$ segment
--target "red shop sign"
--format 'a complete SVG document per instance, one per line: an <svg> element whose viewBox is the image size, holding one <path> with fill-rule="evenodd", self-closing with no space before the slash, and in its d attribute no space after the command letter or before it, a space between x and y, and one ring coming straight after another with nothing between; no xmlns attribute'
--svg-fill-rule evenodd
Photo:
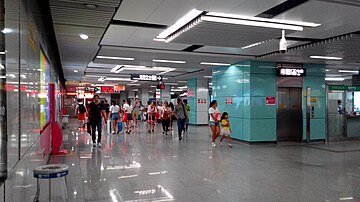
<svg viewBox="0 0 360 202"><path fill-rule="evenodd" d="M276 97L272 96L268 97L266 97L266 105L276 105Z"/></svg>

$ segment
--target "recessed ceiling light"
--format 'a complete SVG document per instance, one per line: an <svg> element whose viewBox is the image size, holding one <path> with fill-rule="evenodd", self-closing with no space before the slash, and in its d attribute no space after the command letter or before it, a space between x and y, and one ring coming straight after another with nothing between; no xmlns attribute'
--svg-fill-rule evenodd
<svg viewBox="0 0 360 202"><path fill-rule="evenodd" d="M95 57L101 59L106 59L119 60L123 60L132 61L136 59L132 58L126 57L121 57L107 56L97 56Z"/></svg>
<svg viewBox="0 0 360 202"><path fill-rule="evenodd" d="M186 63L186 61L182 61L170 60L154 59L153 58L153 62L168 63L173 63L182 64Z"/></svg>
<svg viewBox="0 0 360 202"><path fill-rule="evenodd" d="M219 66L229 66L232 64L227 63L223 63L211 62L202 62L199 64L204 65Z"/></svg>
<svg viewBox="0 0 360 202"><path fill-rule="evenodd" d="M204 76L204 78L212 78L212 76Z"/></svg>
<svg viewBox="0 0 360 202"><path fill-rule="evenodd" d="M328 81L343 81L346 79L339 77L326 77L325 80Z"/></svg>
<svg viewBox="0 0 360 202"><path fill-rule="evenodd" d="M359 73L358 69L357 71L351 70L340 70L337 72L342 73L354 73L359 74Z"/></svg>
<svg viewBox="0 0 360 202"><path fill-rule="evenodd" d="M324 70L327 72L328 72L331 70L329 69Z"/></svg>
<svg viewBox="0 0 360 202"><path fill-rule="evenodd" d="M325 56L310 56L310 58L314 59L318 59L333 60L342 60L342 58L341 57L337 57Z"/></svg>
<svg viewBox="0 0 360 202"><path fill-rule="evenodd" d="M90 37L88 35L84 34L80 34L80 38L84 40L88 39Z"/></svg>
<svg viewBox="0 0 360 202"><path fill-rule="evenodd" d="M78 73L78 70L74 70L74 73Z"/></svg>

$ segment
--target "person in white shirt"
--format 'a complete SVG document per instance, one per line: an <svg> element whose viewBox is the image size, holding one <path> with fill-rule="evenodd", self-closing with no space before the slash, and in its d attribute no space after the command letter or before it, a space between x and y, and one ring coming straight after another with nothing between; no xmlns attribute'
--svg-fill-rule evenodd
<svg viewBox="0 0 360 202"><path fill-rule="evenodd" d="M127 101L127 103L125 103L123 107L127 117L126 120L127 129L126 132L128 134L130 134L132 130L131 131L131 126L130 124L133 119L132 117L133 107L131 106L131 102L129 98Z"/></svg>
<svg viewBox="0 0 360 202"><path fill-rule="evenodd" d="M112 116L107 118L109 119L111 118L113 126L113 129L112 134L118 133L121 131L118 131L118 122L120 114L120 108L116 103L115 101L112 101L109 111L110 111L110 115L108 116Z"/></svg>
<svg viewBox="0 0 360 202"><path fill-rule="evenodd" d="M148 117L149 130L148 131L149 133L153 132L154 134L155 117L155 113L157 113L157 109L154 103L155 102L151 102L151 103L148 107L147 113Z"/></svg>
<svg viewBox="0 0 360 202"><path fill-rule="evenodd" d="M214 100L210 103L209 113L210 119L210 123L209 123L212 133L212 146L214 147L218 146L216 144L216 140L220 134L220 123L221 117L220 112L217 107L217 102L218 101Z"/></svg>

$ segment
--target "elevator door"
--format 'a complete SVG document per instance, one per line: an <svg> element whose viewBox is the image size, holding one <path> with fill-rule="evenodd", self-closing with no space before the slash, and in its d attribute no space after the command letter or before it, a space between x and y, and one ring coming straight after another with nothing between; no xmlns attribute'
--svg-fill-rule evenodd
<svg viewBox="0 0 360 202"><path fill-rule="evenodd" d="M302 141L303 128L302 105L302 88L278 88L278 100L277 123L277 141Z"/></svg>

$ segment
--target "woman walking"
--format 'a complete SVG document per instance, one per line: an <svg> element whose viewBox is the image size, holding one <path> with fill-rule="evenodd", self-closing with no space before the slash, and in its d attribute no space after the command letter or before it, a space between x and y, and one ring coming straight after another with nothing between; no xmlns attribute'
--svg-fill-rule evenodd
<svg viewBox="0 0 360 202"><path fill-rule="evenodd" d="M172 113L171 109L168 105L168 103L166 100L164 103L164 107L163 105L162 110L161 116L163 129L163 134L168 135L168 131L170 122L170 117Z"/></svg>
<svg viewBox="0 0 360 202"><path fill-rule="evenodd" d="M108 118L109 120L111 117L112 123L112 125L113 129L112 134L118 133L121 131L118 131L118 123L120 111L120 107L118 106L114 100L111 103L111 105L109 109L110 113L111 113Z"/></svg>
<svg viewBox="0 0 360 202"><path fill-rule="evenodd" d="M132 115L133 107L132 109L130 98L129 100L128 98L127 103L124 104L124 107L123 107L126 114L126 122L127 128L126 133L129 134L130 134L132 130L131 129L131 121L133 120Z"/></svg>
<svg viewBox="0 0 360 202"><path fill-rule="evenodd" d="M135 127L138 127L138 119L140 108L140 104L138 98L136 98L133 106L133 111L132 115L133 113L133 118L135 123Z"/></svg>
<svg viewBox="0 0 360 202"><path fill-rule="evenodd" d="M173 131L173 121L175 118L174 114L172 113L170 118L170 130ZM174 110L174 105L171 101L169 104L169 108L170 106L171 112L175 111Z"/></svg>
<svg viewBox="0 0 360 202"><path fill-rule="evenodd" d="M218 101L214 100L210 103L209 113L210 117L210 125L209 123L212 133L212 146L214 147L218 146L216 144L216 140L220 134L220 123L221 119L220 112L217 107L217 102Z"/></svg>

